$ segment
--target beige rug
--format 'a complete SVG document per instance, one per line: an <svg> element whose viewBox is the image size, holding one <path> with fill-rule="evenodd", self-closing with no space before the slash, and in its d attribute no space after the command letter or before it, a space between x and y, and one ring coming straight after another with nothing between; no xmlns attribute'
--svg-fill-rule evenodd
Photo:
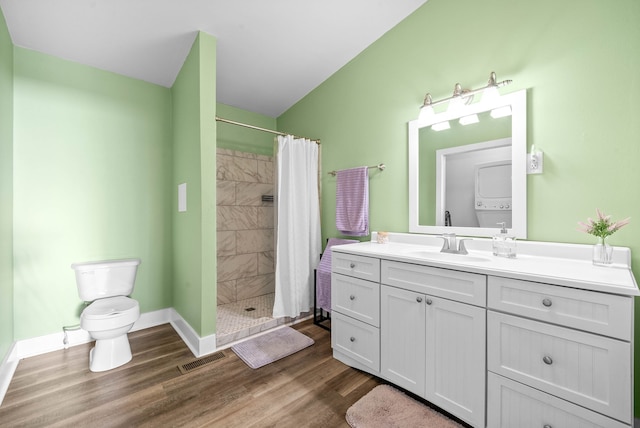
<svg viewBox="0 0 640 428"><path fill-rule="evenodd" d="M353 428L405 428L414 427L437 428L459 428L463 426L440 414L430 408L388 385L379 385L363 397L346 411L346 421Z"/></svg>
<svg viewBox="0 0 640 428"><path fill-rule="evenodd" d="M285 357L293 354L305 348L314 344L314 340L308 337L294 329L289 327L283 327L267 334L239 343L231 348L249 367L256 369Z"/></svg>

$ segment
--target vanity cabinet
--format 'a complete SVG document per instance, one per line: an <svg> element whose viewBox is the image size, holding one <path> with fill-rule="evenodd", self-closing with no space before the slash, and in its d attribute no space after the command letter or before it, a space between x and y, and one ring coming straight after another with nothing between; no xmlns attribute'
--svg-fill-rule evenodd
<svg viewBox="0 0 640 428"><path fill-rule="evenodd" d="M486 276L449 270L382 260L381 265L381 377L418 395L476 427L484 427L485 409L484 397L486 368L485 363L485 314ZM460 300L481 303L480 307L449 299L454 296Z"/></svg>
<svg viewBox="0 0 640 428"><path fill-rule="evenodd" d="M405 244L359 243L332 248L332 342L334 357L353 367L369 372L421 397L474 427L507 428L620 428L633 426L633 332L634 296L640 295L630 267L630 251L618 248L618 264L610 268L595 267L590 263L591 248L587 246L527 242L519 243L519 257L515 259L494 258L491 254L491 240L477 242L474 257L455 262L453 257L428 256L439 249L418 249L411 235Z"/></svg>
<svg viewBox="0 0 640 428"><path fill-rule="evenodd" d="M489 385L489 412L488 425L492 427L512 427L511 415L505 414L504 404L518 396L528 396L523 406L546 406L555 409L551 414L560 412L568 418L579 420L585 415L576 411L576 404L608 417L598 418L601 422L589 426L620 426L620 422L632 424L632 394L631 297L573 289L505 278L489 277L489 310L487 314L488 368L494 380ZM527 387L516 389L509 380L516 381ZM540 397L539 393L547 393L549 397ZM553 426L551 415L547 426ZM540 426L528 423L522 426Z"/></svg>

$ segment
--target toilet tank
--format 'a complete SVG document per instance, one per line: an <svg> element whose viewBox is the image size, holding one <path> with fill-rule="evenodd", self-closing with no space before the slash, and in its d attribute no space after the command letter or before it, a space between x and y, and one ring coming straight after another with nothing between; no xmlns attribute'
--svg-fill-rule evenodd
<svg viewBox="0 0 640 428"><path fill-rule="evenodd" d="M137 268L141 261L138 259L124 259L122 260L113 260L75 263L70 266L75 272L76 281L79 297L84 301L92 301L103 298L118 296L128 296L132 293L136 276Z"/></svg>

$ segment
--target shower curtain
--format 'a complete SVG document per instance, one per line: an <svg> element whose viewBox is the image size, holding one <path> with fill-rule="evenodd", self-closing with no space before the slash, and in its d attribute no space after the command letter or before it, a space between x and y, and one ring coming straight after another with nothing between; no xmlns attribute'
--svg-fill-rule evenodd
<svg viewBox="0 0 640 428"><path fill-rule="evenodd" d="M307 139L296 139L292 136L278 136L276 164L277 165L276 245L275 288L275 299L272 317L297 317L303 312L309 312L313 305L313 271L318 263L321 250L321 237L318 186L318 163L319 149L316 143Z"/></svg>

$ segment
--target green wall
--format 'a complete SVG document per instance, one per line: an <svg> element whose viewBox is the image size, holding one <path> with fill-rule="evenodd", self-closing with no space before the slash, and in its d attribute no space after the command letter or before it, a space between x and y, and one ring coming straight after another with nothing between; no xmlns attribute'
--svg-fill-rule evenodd
<svg viewBox="0 0 640 428"><path fill-rule="evenodd" d="M272 156L274 148L274 135L269 133L220 122L218 122L217 135L217 144L218 148L234 150ZM220 103L217 103L217 116L223 118L267 129L275 130L277 127L277 123L276 119L260 114L251 112Z"/></svg>
<svg viewBox="0 0 640 428"><path fill-rule="evenodd" d="M14 341L13 298L13 47L3 15L0 12L0 363Z"/></svg>
<svg viewBox="0 0 640 428"><path fill-rule="evenodd" d="M77 324L81 307L71 262L133 257L141 258L133 297L139 301L142 313L171 306L172 247L171 224L171 94L169 89L56 58L15 46L14 51L14 254L14 340L24 339L60 331L63 325Z"/></svg>
<svg viewBox="0 0 640 428"><path fill-rule="evenodd" d="M640 182L640 106L637 100L640 89L640 3L636 0L619 0L613 3L596 0L540 1L482 0L430 0L277 119L279 129L321 139L323 161L322 224L324 237L338 236L335 226L335 180L325 173L330 170L383 162L388 166L384 172L370 175L370 230L408 231L407 144L407 122L416 118L425 93L431 92L435 100L450 96L456 81L473 88L484 85L491 71L497 71L498 80L513 79L514 83L501 91L505 93L528 87L528 141L544 151L544 174L528 176L528 236L530 240L594 244L595 238L576 231L576 222L594 215L598 207L618 220L631 215L632 223L611 238L612 244L631 247L635 277L640 278L640 203L635 188ZM640 414L640 392L636 386L636 414ZM640 366L640 347L636 347L636 368ZM635 332L640 331L637 315Z"/></svg>
<svg viewBox="0 0 640 428"><path fill-rule="evenodd" d="M216 45L215 38L201 32L197 37L171 90L173 101L172 105L173 123L173 169L172 188L173 202L171 208L173 223L173 307L201 337L214 333L216 324L216 202L215 173L216 123L215 83ZM187 183L187 212L177 212L177 186L182 183Z"/></svg>

